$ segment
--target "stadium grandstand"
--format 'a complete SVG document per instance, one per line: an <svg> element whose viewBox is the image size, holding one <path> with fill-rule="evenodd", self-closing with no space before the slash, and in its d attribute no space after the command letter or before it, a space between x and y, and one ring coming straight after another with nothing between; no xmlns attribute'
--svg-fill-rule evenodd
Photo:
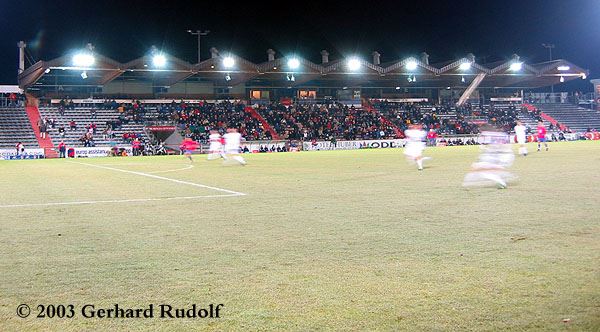
<svg viewBox="0 0 600 332"><path fill-rule="evenodd" d="M315 63L296 55L277 57L272 49L267 50L265 62L254 63L234 54L222 54L213 46L210 59L193 64L153 48L142 57L123 63L101 54L90 44L85 48L48 61L40 61L26 68L23 59L25 43L19 43L20 58L17 91L12 91L14 101L5 96L0 148L12 148L18 141L30 148L43 149L43 157L55 157L58 143L75 148L87 147L128 146L135 140L142 142L143 149L165 143L175 154L181 138L188 137L207 145L210 130L224 131L235 126L247 141L267 142L286 141L301 145L303 141L325 140L391 140L404 138L404 132L411 124L418 123L434 131L441 142L453 137L458 145L468 141L486 123L510 133L518 119L532 129L540 119L548 120L552 134L590 132L600 127L600 113L593 106L596 98L577 94L540 92L543 88L578 79L586 79L589 71L566 60L558 60L529 64L517 55L503 61L479 63L474 55L440 63L430 63L428 54L382 63L380 53L374 51L369 62L359 56L330 60L327 50L321 51L321 63ZM581 102L590 100L589 107L580 106Z"/></svg>

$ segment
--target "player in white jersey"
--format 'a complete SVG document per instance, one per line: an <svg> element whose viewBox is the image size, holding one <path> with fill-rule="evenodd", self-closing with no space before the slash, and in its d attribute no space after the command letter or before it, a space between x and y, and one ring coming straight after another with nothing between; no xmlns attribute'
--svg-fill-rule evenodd
<svg viewBox="0 0 600 332"><path fill-rule="evenodd" d="M226 159L226 157L223 150L222 138L218 131L216 130L212 130L210 131L209 140L209 149L208 160L214 160L220 158Z"/></svg>
<svg viewBox="0 0 600 332"><path fill-rule="evenodd" d="M241 134L237 132L237 129L229 128L226 133L223 137L225 141L225 152L228 157L226 160L230 158L235 161L242 165L246 165L246 161L244 159L240 154L240 147L242 138Z"/></svg>
<svg viewBox="0 0 600 332"><path fill-rule="evenodd" d="M511 147L509 143L509 136L503 132L483 131L480 136L481 147L482 151L477 162L472 164L472 171L467 174L464 179L463 186L467 187L472 186L485 186L490 184L494 184L501 188L506 188L508 181L514 179L514 176L506 169L512 165L514 159L514 155Z"/></svg>
<svg viewBox="0 0 600 332"><path fill-rule="evenodd" d="M527 141L526 140L526 127L520 122L522 121L517 121L516 125L514 128L517 143L519 144L519 154L523 156L527 156L528 152L526 146Z"/></svg>
<svg viewBox="0 0 600 332"><path fill-rule="evenodd" d="M430 158L421 156L426 144L424 141L427 133L423 130L421 125L411 125L409 129L405 130L404 134L406 138L407 142L404 148L404 153L408 160L417 164L418 170L423 170L423 161Z"/></svg>

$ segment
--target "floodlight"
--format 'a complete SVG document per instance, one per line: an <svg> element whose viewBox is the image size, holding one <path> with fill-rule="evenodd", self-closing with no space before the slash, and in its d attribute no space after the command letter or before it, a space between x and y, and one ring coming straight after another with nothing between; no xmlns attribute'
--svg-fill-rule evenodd
<svg viewBox="0 0 600 332"><path fill-rule="evenodd" d="M397 90L398 90L402 89L398 86L394 88Z"/></svg>
<svg viewBox="0 0 600 332"><path fill-rule="evenodd" d="M88 77L87 73L88 72L84 71L79 75L83 78L81 79L87 79Z"/></svg>
<svg viewBox="0 0 600 332"><path fill-rule="evenodd" d="M417 62L413 60L409 60L405 65L405 68L410 71L416 70L418 66Z"/></svg>
<svg viewBox="0 0 600 332"><path fill-rule="evenodd" d="M565 80L563 76L562 76L561 75L559 80L562 84Z"/></svg>
<svg viewBox="0 0 600 332"><path fill-rule="evenodd" d="M232 68L234 66L235 62L233 58L229 56L223 59L222 63L225 68Z"/></svg>
<svg viewBox="0 0 600 332"><path fill-rule="evenodd" d="M564 66L558 66L557 69L559 71L566 71L570 70L570 66L562 65Z"/></svg>
<svg viewBox="0 0 600 332"><path fill-rule="evenodd" d="M296 58L292 58L288 60L287 64L290 69L295 69L299 68L300 64L300 61Z"/></svg>
<svg viewBox="0 0 600 332"><path fill-rule="evenodd" d="M513 62L512 64L511 62L509 69L512 71L520 71L522 68L523 63L521 62Z"/></svg>
<svg viewBox="0 0 600 332"><path fill-rule="evenodd" d="M469 62L464 62L459 65L459 69L462 70L469 70L471 67L471 63Z"/></svg>
<svg viewBox="0 0 600 332"><path fill-rule="evenodd" d="M347 62L348 69L349 69L352 71L356 71L360 69L361 64L359 59L355 58L350 58Z"/></svg>
<svg viewBox="0 0 600 332"><path fill-rule="evenodd" d="M152 58L152 63L154 67L163 67L165 66L167 61L166 57L162 54L155 54Z"/></svg>
<svg viewBox="0 0 600 332"><path fill-rule="evenodd" d="M85 53L81 52L83 53L78 53L73 56L73 64L78 67L89 67L93 65L95 61L94 56L89 53Z"/></svg>

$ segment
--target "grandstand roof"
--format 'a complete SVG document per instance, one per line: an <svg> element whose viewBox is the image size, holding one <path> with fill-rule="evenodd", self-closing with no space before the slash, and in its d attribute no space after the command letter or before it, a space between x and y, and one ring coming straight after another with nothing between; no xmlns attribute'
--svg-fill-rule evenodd
<svg viewBox="0 0 600 332"><path fill-rule="evenodd" d="M151 56L147 55L126 63L122 63L94 52L95 64L87 68L74 66L71 57L67 55L48 61L40 61L28 68L18 76L19 86L24 89L63 86L101 86L115 80L150 82L155 86L170 86L181 81L211 82L218 86L233 86L244 83L248 86L291 87L313 86L326 87L360 86L369 87L409 87L438 88L466 86L479 74L486 75L479 87L518 88L535 88L553 85L587 76L589 71L566 60L558 60L532 64L524 62L520 70L511 70L510 66L515 62L520 62L518 56L500 62L483 64L478 63L472 55L438 64L430 64L423 58L411 57L377 65L359 58L360 68L352 72L344 59L319 64L299 57L300 67L294 70L287 68L287 61L292 57L283 57L257 64L235 55L227 55L234 59L234 68L225 68L223 62L224 56L216 54L211 58L200 63L193 64L165 53L167 62L164 69L153 68ZM417 67L413 70L405 69L408 62L416 63ZM470 69L460 69L461 63L470 63ZM291 72L294 76L293 82L286 78Z"/></svg>

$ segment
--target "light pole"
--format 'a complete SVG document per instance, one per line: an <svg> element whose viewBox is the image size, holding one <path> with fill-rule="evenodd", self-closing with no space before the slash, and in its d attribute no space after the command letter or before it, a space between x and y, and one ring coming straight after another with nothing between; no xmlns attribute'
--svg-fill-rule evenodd
<svg viewBox="0 0 600 332"><path fill-rule="evenodd" d="M198 63L202 62L201 61L201 37L207 35L211 32L208 30L203 31L199 30L193 31L191 30L186 31L192 35L196 35L197 37L197 46L198 50L197 51Z"/></svg>
<svg viewBox="0 0 600 332"><path fill-rule="evenodd" d="M552 55L552 49L556 48L554 44L547 43L543 43L542 46L547 49L548 49L549 53L549 61L551 61L553 60ZM554 93L553 85L551 85L551 93Z"/></svg>

